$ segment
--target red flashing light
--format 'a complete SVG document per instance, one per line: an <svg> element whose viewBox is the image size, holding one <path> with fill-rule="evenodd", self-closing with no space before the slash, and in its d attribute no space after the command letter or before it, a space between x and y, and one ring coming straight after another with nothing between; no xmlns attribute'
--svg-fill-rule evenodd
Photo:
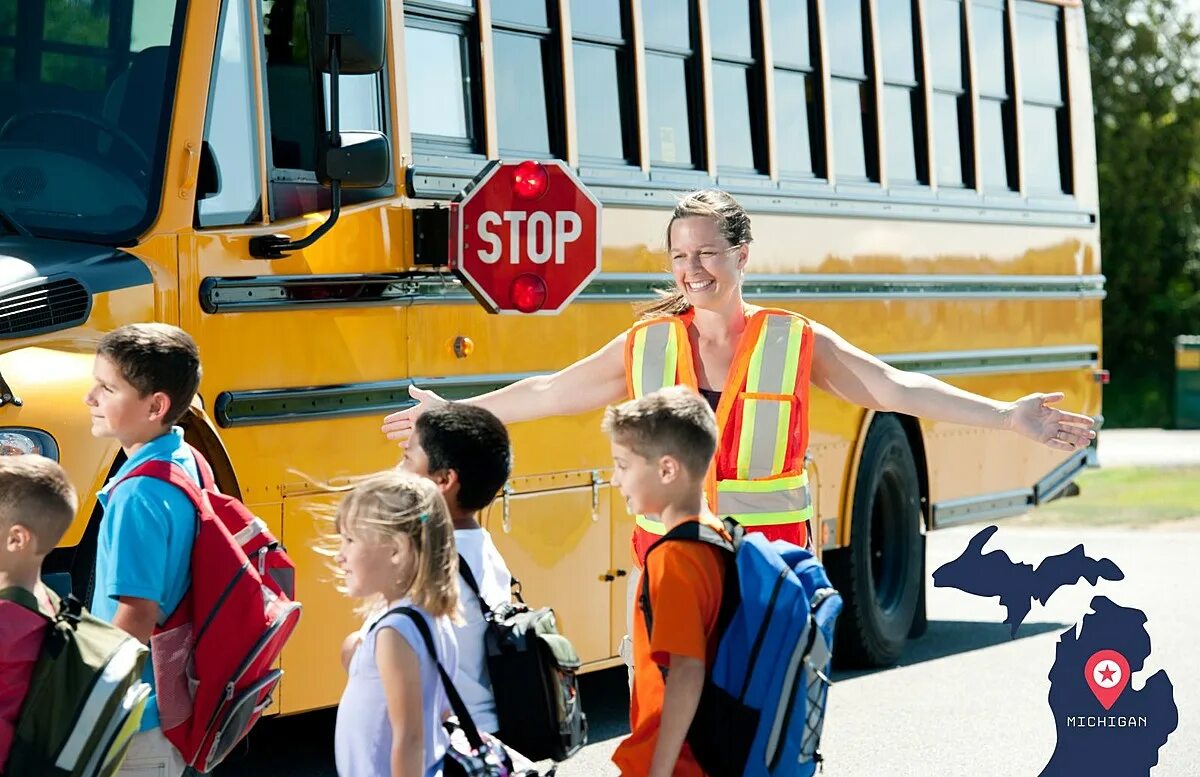
<svg viewBox="0 0 1200 777"><path fill-rule="evenodd" d="M1108 385L1110 382L1110 372L1106 369L1100 369L1093 372L1094 381L1102 385Z"/></svg>
<svg viewBox="0 0 1200 777"><path fill-rule="evenodd" d="M539 162L529 160L519 164L513 174L512 184L514 193L522 199L535 200L543 196L547 192L549 180L546 168Z"/></svg>
<svg viewBox="0 0 1200 777"><path fill-rule="evenodd" d="M532 313L538 311L544 306L548 291L546 283L541 277L528 273L524 273L514 278L510 287L510 296L515 307L522 313Z"/></svg>

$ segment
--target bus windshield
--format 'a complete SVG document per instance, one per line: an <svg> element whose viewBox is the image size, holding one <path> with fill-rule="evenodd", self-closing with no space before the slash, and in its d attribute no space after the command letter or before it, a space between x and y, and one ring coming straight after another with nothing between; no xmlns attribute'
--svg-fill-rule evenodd
<svg viewBox="0 0 1200 777"><path fill-rule="evenodd" d="M113 244L127 242L145 228L156 214L176 66L184 0L0 0L0 212L33 235Z"/></svg>

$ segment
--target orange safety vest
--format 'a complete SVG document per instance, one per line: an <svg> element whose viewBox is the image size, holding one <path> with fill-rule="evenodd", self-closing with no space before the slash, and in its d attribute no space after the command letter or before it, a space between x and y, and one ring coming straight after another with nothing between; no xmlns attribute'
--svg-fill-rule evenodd
<svg viewBox="0 0 1200 777"><path fill-rule="evenodd" d="M718 516L730 516L749 529L811 547L810 525L813 509L805 463L808 435L808 398L814 338L811 323L804 317L785 310L753 308L738 345L717 409L718 448L706 480L706 495ZM700 390L687 329L695 313L688 311L682 315L641 321L628 331L625 358L628 395L636 399L666 386L683 385ZM639 563L650 544L666 530L656 518L637 515L633 548Z"/></svg>

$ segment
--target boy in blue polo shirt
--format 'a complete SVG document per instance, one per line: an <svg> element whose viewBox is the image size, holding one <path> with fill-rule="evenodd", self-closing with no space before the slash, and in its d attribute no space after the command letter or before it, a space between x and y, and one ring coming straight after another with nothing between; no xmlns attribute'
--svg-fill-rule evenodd
<svg viewBox="0 0 1200 777"><path fill-rule="evenodd" d="M199 518L185 493L165 482L140 476L114 487L129 471L150 460L177 462L199 485L200 479L195 460L176 423L184 416L197 390L201 372L197 346L184 330L164 324L136 324L119 328L101 339L94 365L94 385L84 399L91 412L92 436L117 439L127 460L98 495L104 511L98 542L92 613L148 644L156 626L163 623L180 602L189 587L191 551ZM172 777L182 775L187 764L163 735L156 695L150 696L140 732L134 737L119 775L157 774ZM144 680L154 686L153 668L148 660Z"/></svg>

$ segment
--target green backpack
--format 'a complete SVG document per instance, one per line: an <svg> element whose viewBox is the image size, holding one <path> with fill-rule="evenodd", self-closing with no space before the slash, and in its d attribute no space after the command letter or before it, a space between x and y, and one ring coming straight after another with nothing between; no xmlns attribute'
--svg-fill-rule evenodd
<svg viewBox="0 0 1200 777"><path fill-rule="evenodd" d="M47 632L33 672L27 695L17 719L13 742L7 763L0 766L8 777L109 777L119 769L133 735L138 731L151 687L140 679L149 653L146 647L118 628L93 617L73 596L62 602L53 592L49 592L57 616L48 619ZM34 595L26 589L11 587L0 590L0 597L44 615Z"/></svg>

